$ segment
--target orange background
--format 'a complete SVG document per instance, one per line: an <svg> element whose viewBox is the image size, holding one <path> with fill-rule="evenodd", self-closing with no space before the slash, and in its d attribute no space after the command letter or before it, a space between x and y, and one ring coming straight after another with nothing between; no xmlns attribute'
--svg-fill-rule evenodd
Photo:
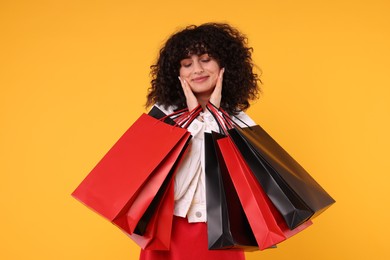
<svg viewBox="0 0 390 260"><path fill-rule="evenodd" d="M316 219L312 227L280 245L278 249L246 254L248 259L390 259L388 245L389 223L389 168L390 32L390 2L385 0L277 1L254 0L250 1L78 1L74 0L42 1L1 0L0 5L0 195L1 206L0 259L138 259L139 248L115 227L71 197L71 192L119 137L145 109L143 105L149 82L149 67L154 61L161 44L177 28L209 21L228 22L237 27L249 37L249 44L254 47L254 61L263 70L263 97L248 110L253 119L260 124L308 170L317 181L337 200L336 204Z"/></svg>

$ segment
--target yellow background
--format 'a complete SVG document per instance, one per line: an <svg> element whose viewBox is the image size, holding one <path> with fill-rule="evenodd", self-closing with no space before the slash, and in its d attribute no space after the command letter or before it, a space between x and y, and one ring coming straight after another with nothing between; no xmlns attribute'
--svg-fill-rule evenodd
<svg viewBox="0 0 390 260"><path fill-rule="evenodd" d="M154 61L161 44L175 30L189 24L211 21L227 21L249 36L249 44L255 48L254 61L263 70L263 96L247 112L293 155L338 202L316 219L312 227L280 245L278 249L246 254L248 259L390 259L389 246L389 172L390 28L390 2L386 0L353 0L229 1L224 0L206 1L85 1L75 0L41 1L0 0L0 9L0 259L138 259L139 248L118 229L71 197L72 191L118 138L145 109L143 105L149 81L149 67Z"/></svg>

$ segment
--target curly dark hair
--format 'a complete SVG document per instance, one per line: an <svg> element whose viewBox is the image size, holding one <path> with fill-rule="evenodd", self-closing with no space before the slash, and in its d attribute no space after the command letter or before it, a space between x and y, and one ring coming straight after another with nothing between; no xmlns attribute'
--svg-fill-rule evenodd
<svg viewBox="0 0 390 260"><path fill-rule="evenodd" d="M159 56L156 63L150 67L152 76L151 85L148 91L146 106L148 107L156 103L162 105L166 108L174 105L177 109L186 108L186 100L179 79L180 61L192 55L201 55L206 53L217 61L220 67L225 69L223 81L221 107L230 114L235 114L241 110L245 110L250 106L249 101L257 98L260 91L259 85L261 82L257 74L253 73L253 64L251 56L253 49L247 46L247 37L234 28L227 24L221 23L208 23L198 26L192 25L172 35L166 42L165 46L160 49Z"/></svg>

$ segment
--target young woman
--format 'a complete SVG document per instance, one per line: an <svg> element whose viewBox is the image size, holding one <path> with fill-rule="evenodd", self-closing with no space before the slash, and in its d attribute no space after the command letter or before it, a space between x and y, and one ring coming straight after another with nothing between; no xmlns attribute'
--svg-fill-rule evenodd
<svg viewBox="0 0 390 260"><path fill-rule="evenodd" d="M242 125L237 118L249 125L255 124L243 111L250 106L249 101L258 97L260 80L253 70L253 65L251 57L252 49L247 46L247 38L236 29L227 24L213 23L208 23L198 26L192 25L172 35L161 49L156 64L151 66L152 81L147 98L146 106L155 105L167 114L186 107L191 110L200 105L204 109L200 116L192 122L188 128L193 137L189 149L178 169L175 178L175 204L171 246L170 251L163 251L141 250L140 260L158 259L196 260L219 259L227 260L231 259L238 260L246 258L242 250L208 250L207 237L207 219L205 186L204 147L203 136L205 132L218 131L218 124L205 107L208 102L227 111L237 123Z"/></svg>

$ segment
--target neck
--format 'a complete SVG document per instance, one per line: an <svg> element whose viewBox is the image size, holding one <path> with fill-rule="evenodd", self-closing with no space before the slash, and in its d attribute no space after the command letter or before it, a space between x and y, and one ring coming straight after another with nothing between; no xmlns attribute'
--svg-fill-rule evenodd
<svg viewBox="0 0 390 260"><path fill-rule="evenodd" d="M201 106L203 109L204 111L206 107L206 106L210 99L210 95L197 95L196 97L198 102Z"/></svg>
<svg viewBox="0 0 390 260"><path fill-rule="evenodd" d="M204 111L206 108L206 106L210 99L212 93L214 89L212 90L211 90L207 92L198 93L194 93L198 102L201 106L203 109Z"/></svg>

